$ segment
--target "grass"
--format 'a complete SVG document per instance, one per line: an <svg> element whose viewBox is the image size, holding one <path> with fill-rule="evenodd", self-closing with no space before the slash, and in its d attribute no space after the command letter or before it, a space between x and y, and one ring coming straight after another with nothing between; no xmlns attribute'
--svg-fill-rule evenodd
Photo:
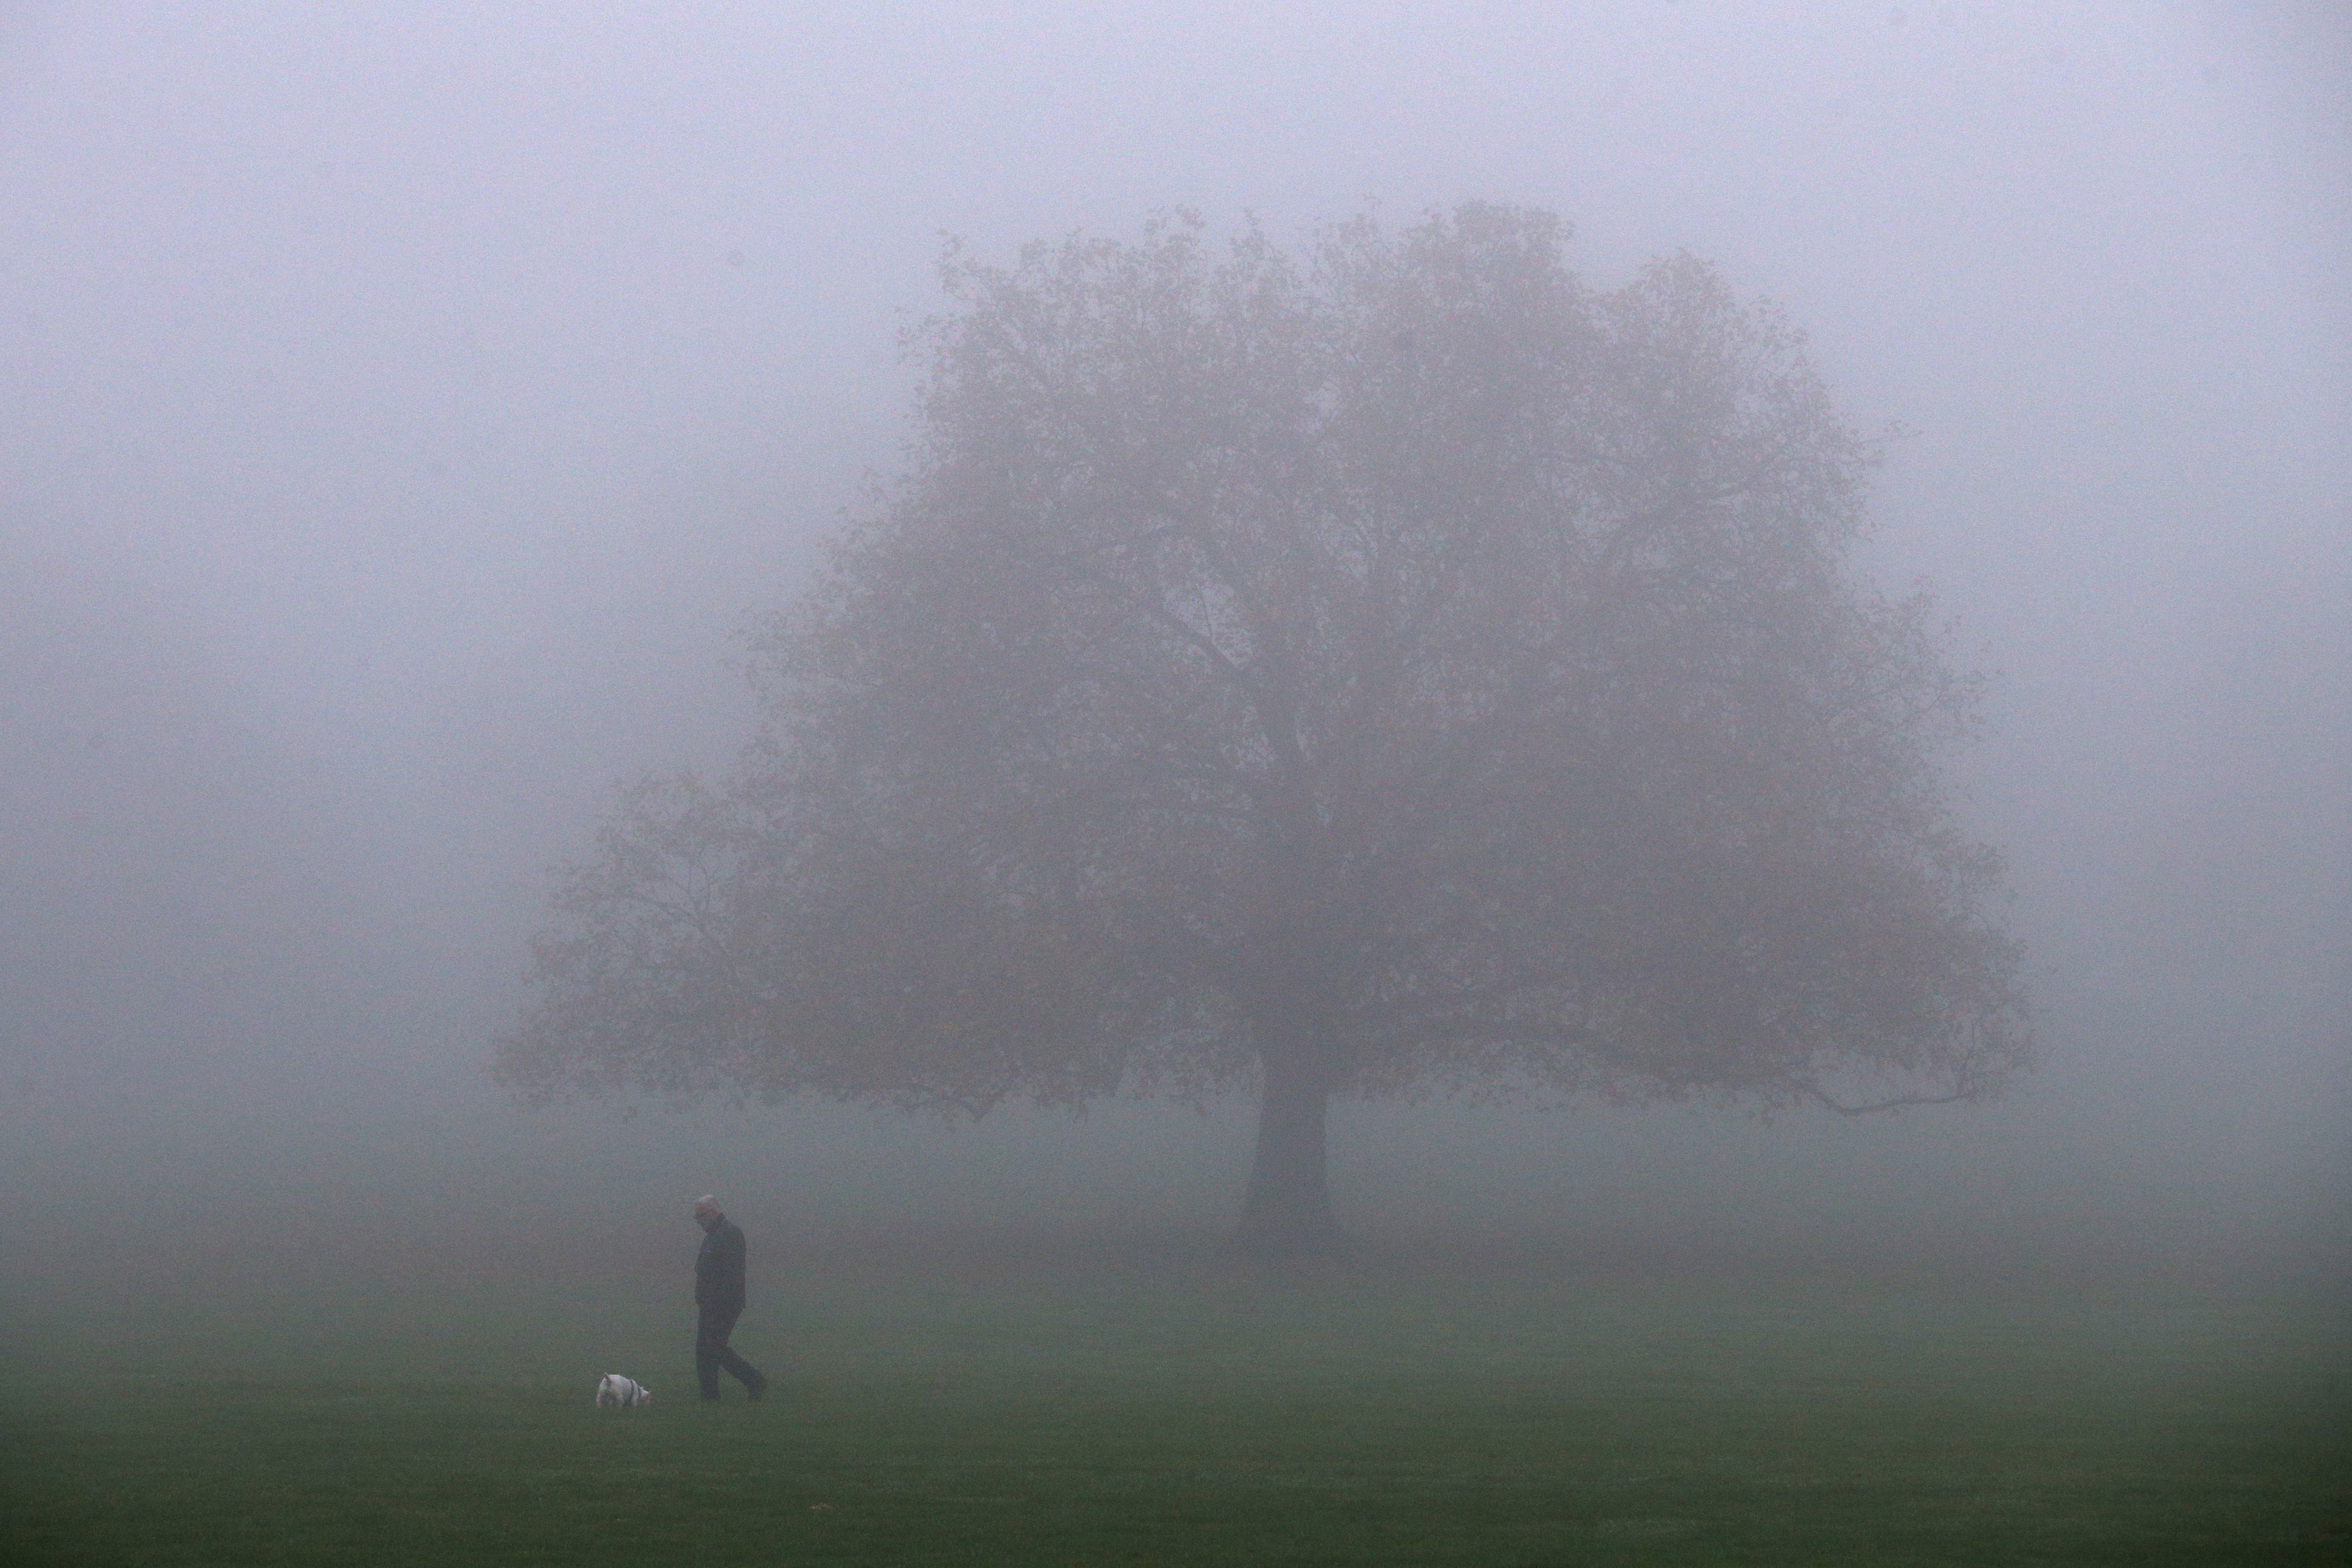
<svg viewBox="0 0 2352 1568"><path fill-rule="evenodd" d="M997 1268L841 1266L793 1277L771 1262L736 1341L777 1380L764 1406L692 1402L689 1311L670 1279L552 1284L504 1279L150 1296L121 1313L26 1309L0 1352L11 1392L0 1422L0 1560L11 1563L2342 1563L2352 1560L2352 1386L2341 1303L2314 1293L2133 1281L2085 1288L1823 1278L1370 1268L1272 1278L1180 1259ZM628 1414L590 1408L595 1376L625 1370L656 1387L655 1406Z"/></svg>

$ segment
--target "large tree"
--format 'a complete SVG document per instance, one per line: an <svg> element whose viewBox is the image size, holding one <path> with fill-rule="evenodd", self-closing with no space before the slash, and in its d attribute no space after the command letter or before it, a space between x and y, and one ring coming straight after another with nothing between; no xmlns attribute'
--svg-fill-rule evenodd
<svg viewBox="0 0 2352 1568"><path fill-rule="evenodd" d="M2013 944L1987 915L1999 867L1953 823L1938 754L1968 728L1975 686L1941 658L1921 598L1885 600L1849 568L1874 449L1836 415L1792 330L1685 255L1597 292L1567 269L1564 225L1545 212L1472 205L1394 234L1360 217L1293 258L1255 231L1218 247L1185 216L1116 240L1031 247L1009 268L950 258L950 310L914 335L922 380L907 473L835 542L826 579L759 644L767 725L730 782L653 781L628 794L593 860L568 872L536 955L537 1003L500 1047L500 1075L529 1095L624 1086L778 1099L803 1093L982 1111L1008 1095L1065 1104L1123 1090L1257 1084L1262 1110L1241 1236L1270 1249L1312 1248L1335 1234L1325 1179L1326 1108L1336 1094L1712 1095L1860 1109L1986 1095L2029 1050Z"/></svg>

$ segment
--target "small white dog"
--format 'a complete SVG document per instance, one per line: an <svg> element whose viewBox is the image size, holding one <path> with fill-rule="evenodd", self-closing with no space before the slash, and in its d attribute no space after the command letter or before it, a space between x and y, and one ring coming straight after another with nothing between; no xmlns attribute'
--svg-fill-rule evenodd
<svg viewBox="0 0 2352 1568"><path fill-rule="evenodd" d="M626 1376L615 1373L605 1374L598 1384L593 1404L600 1408L609 1405L618 1407L648 1405L653 1396L653 1391Z"/></svg>

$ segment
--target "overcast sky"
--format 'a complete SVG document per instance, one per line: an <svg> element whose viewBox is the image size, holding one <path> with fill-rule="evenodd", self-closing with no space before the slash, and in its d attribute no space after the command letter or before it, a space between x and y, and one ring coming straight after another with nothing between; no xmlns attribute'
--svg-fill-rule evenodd
<svg viewBox="0 0 2352 1568"><path fill-rule="evenodd" d="M1171 205L1292 237L1375 201L1395 220L1471 197L1551 206L1575 223L1580 266L1604 286L1658 252L1688 247L1790 310L1857 423L1910 428L1882 483L1869 570L1939 589L1959 658L1999 671L1990 738L1960 766L1976 829L2006 847L2053 1028L2051 1081L2228 1106L2233 1127L2343 1131L2352 927L2352 15L2333 6L1689 4L1604 5L20 5L0 24L0 1106L143 1091L235 1099L262 1079L476 1093L488 1037L509 1016L550 861L583 848L614 780L648 767L722 766L751 721L730 659L746 619L783 601L905 429L899 328L932 307L942 233L989 257L1079 227L1123 235Z"/></svg>

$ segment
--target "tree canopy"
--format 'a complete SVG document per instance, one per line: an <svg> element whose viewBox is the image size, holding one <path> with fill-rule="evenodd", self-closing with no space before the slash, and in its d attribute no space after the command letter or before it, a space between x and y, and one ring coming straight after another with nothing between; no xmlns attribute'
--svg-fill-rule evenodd
<svg viewBox="0 0 2352 1568"><path fill-rule="evenodd" d="M949 255L950 308L909 341L923 372L906 473L834 542L828 574L758 644L766 726L724 784L653 780L627 794L593 858L567 872L535 955L536 1003L499 1048L499 1075L533 1096L607 1088L837 1097L982 1112L1009 1095L1063 1104L1135 1089L1203 1094L1255 1083L1263 1103L1243 1235L1276 1248L1328 1239L1324 1111L1333 1094L1726 1096L1854 1109L1990 1094L2031 1049L2015 945L1991 916L1999 862L1956 825L1940 763L1969 727L1978 685L1944 660L1924 596L1888 600L1851 569L1875 448L1839 417L1792 328L1688 255L1657 260L1620 289L1593 289L1568 268L1565 225L1542 211L1470 205L1392 234L1369 216L1326 231L1297 258L1254 230L1223 246L1181 214L1127 241L1079 237L996 266Z"/></svg>

